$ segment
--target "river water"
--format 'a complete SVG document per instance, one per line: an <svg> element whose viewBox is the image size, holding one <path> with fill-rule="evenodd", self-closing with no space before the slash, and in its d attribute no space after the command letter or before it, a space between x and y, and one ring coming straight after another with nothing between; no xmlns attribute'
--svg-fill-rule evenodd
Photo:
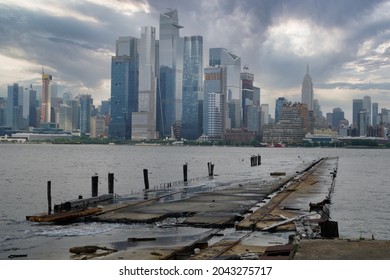
<svg viewBox="0 0 390 280"><path fill-rule="evenodd" d="M339 157L335 191L332 198L331 213L332 220L338 221L341 238L369 238L373 235L377 239L390 239L390 199L389 168L390 150L315 148L306 149L300 148L209 147L197 146L143 146L109 145L60 145L38 144L0 144L0 259L5 259L8 255L43 250L49 251L36 258L59 258L54 253L50 255L49 245L66 247L70 238L77 238L81 243L93 237L105 236L114 239L125 229L133 231L141 230L137 225L107 224L85 224L54 226L45 225L41 226L26 221L25 216L47 212L47 198L46 189L47 181L51 181L53 205L81 196L91 197L91 175L99 175L99 194L107 193L107 173L112 172L115 177L115 193L119 200L126 200L142 193L144 186L142 169L148 169L151 189L162 188L164 184L183 180L182 169L183 164L188 163L188 176L191 180L190 187L200 185L213 186L255 179L272 180L268 173L275 171L282 171L292 174L306 166L308 162L324 157ZM259 154L262 158L262 166L250 167L250 156ZM213 180L207 178L207 162L213 162L215 166L215 176ZM153 227L143 226L142 230L155 231Z"/></svg>

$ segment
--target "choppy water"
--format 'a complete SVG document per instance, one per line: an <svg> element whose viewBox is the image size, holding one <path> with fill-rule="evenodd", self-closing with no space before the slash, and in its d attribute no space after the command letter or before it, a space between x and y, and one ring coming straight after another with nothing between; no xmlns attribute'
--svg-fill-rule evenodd
<svg viewBox="0 0 390 280"><path fill-rule="evenodd" d="M137 225L105 224L80 224L69 226L60 226L36 225L25 221L25 216L47 211L46 185L49 179L52 183L53 204L76 198L80 195L88 198L91 194L91 176L99 174L99 194L107 193L107 174L112 171L115 175L115 193L121 197L130 197L143 191L143 169L148 168L151 188L159 188L165 183L183 180L182 165L188 162L189 178L194 180L190 184L194 186L203 184L215 186L229 182L256 179L270 180L269 171L285 171L290 174L302 169L307 162L326 156L339 156L339 169L331 211L331 217L339 222L339 230L342 237L359 238L360 236L370 238L372 234L378 239L390 239L390 188L388 172L389 168L390 150L337 149L263 148L217 147L153 146L71 145L24 145L0 144L0 259L4 259L11 252L39 251L40 247L51 242L57 246L66 246L67 238L79 237L81 243L90 237L107 236L114 240L123 229L136 230ZM250 157L253 153L262 155L262 166L250 167ZM207 178L207 164L210 160L215 164L215 177L211 182Z"/></svg>

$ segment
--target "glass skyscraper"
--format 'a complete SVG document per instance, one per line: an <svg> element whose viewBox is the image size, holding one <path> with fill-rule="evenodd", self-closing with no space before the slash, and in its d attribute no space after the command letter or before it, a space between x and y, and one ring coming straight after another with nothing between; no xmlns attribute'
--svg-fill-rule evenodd
<svg viewBox="0 0 390 280"><path fill-rule="evenodd" d="M117 41L116 56L112 57L111 70L111 121L109 125L109 137L123 140L131 138L132 113L137 111L138 107L138 66L137 43L137 39L132 37L122 37Z"/></svg>
<svg viewBox="0 0 390 280"><path fill-rule="evenodd" d="M80 98L80 131L82 135L85 135L90 133L90 123L91 113L93 102L93 98L92 100L91 95L81 95Z"/></svg>
<svg viewBox="0 0 390 280"><path fill-rule="evenodd" d="M181 121L182 111L182 89L183 67L183 53L184 49L183 42L183 38L180 37L179 32L183 27L179 25L177 9L164 13L160 14L160 28L159 51L159 81L157 99L157 128L162 136L170 136L172 127L176 123Z"/></svg>
<svg viewBox="0 0 390 280"><path fill-rule="evenodd" d="M14 131L20 129L23 115L23 87L16 83L15 82L12 86L8 86L6 120L7 126L11 127Z"/></svg>
<svg viewBox="0 0 390 280"><path fill-rule="evenodd" d="M205 76L204 85L204 93L203 116L203 134L208 136L210 132L215 130L210 128L210 118L214 115L209 111L213 106L210 107L209 101L210 101L209 95L212 94L212 98L211 100L215 100L215 97L225 101L222 105L222 112L223 116L222 125L222 133L224 133L226 126L226 113L227 109L226 96L226 66L218 66L212 67L205 68L204 72ZM221 95L215 95L216 93ZM219 104L214 102L214 104Z"/></svg>
<svg viewBox="0 0 390 280"><path fill-rule="evenodd" d="M183 100L182 123L182 135L184 138L193 140L198 138L202 135L203 103L203 37L201 36L184 37L184 56L183 79Z"/></svg>
<svg viewBox="0 0 390 280"><path fill-rule="evenodd" d="M142 27L139 51L139 80L138 103L138 111L132 114L132 139L137 140L143 140L158 139L159 136L156 130L156 91L157 87L156 64L156 28L148 26L150 27Z"/></svg>
<svg viewBox="0 0 390 280"><path fill-rule="evenodd" d="M220 65L222 66L226 66L226 93L226 97L225 99L227 103L231 103L233 99L234 100L239 100L240 105L242 103L241 90L241 80L240 76L241 72L241 58L226 49L222 48L209 48L209 66L216 66ZM236 108L236 114L240 116L240 120L232 120L230 121L232 125L231 128L239 128L241 125L242 116L242 112L241 107ZM229 113L227 116L230 119ZM237 104L237 102L233 102L233 103ZM229 127L231 125L226 125Z"/></svg>

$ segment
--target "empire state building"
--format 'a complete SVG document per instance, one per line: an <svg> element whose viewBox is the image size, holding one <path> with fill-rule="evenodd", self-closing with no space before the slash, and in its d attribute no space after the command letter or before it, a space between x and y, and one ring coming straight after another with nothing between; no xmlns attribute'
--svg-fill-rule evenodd
<svg viewBox="0 0 390 280"><path fill-rule="evenodd" d="M309 110L313 110L313 85L312 80L309 74L309 66L307 63L307 72L305 76L302 84L302 88L301 103L306 104L307 104L308 111Z"/></svg>

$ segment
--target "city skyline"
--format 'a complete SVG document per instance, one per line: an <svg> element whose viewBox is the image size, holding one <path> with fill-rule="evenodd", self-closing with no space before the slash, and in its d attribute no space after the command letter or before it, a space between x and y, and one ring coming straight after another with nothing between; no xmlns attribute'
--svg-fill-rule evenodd
<svg viewBox="0 0 390 280"><path fill-rule="evenodd" d="M254 85L261 88L261 103L270 104L270 112L274 112L275 100L282 96L292 101L300 101L302 82L308 62L314 86L314 99L318 99L323 113L332 112L333 108L339 107L345 112L347 120L352 121L352 100L370 96L373 103L379 103L379 108L390 108L389 56L390 50L390 1L271 1L183 1L114 1L94 0L66 3L55 1L26 1L22 3L6 0L0 0L0 20L2 28L0 44L0 96L7 96L7 86L17 82L25 87L41 85L41 66L53 76L53 81L66 91L89 94L98 102L110 98L110 72L111 58L115 53L114 41L121 36L138 36L142 26L153 26L159 29L159 14L167 11L167 7L178 9L180 24L184 26L180 36L203 35L204 45L204 66L208 65L208 48L224 47L241 57L242 65L249 64L249 71L255 75Z"/></svg>

